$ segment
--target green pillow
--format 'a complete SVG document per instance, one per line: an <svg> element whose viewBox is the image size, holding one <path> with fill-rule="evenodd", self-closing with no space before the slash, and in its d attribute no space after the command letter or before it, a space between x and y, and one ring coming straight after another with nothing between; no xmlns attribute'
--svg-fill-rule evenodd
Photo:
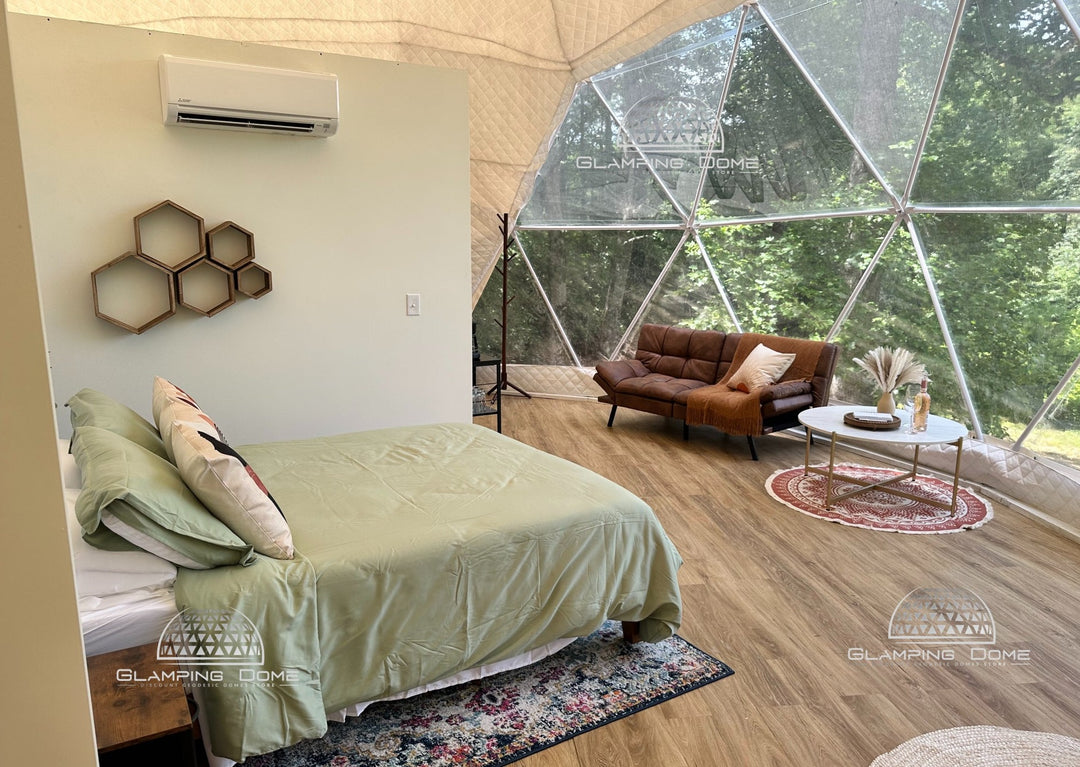
<svg viewBox="0 0 1080 767"><path fill-rule="evenodd" d="M79 426L78 438L73 444L73 453L83 476L83 488L76 502L76 514L84 532L84 540L105 550L121 547L120 539L178 565L194 569L207 569L223 565L250 564L257 560L252 548L209 512L184 483L177 468L167 460L109 430L92 426Z"/></svg>
<svg viewBox="0 0 1080 767"><path fill-rule="evenodd" d="M115 433L163 458L169 458L156 426L130 408L118 402L107 395L89 388L84 388L72 397L67 404L70 409L71 424L76 430L86 425L106 429Z"/></svg>

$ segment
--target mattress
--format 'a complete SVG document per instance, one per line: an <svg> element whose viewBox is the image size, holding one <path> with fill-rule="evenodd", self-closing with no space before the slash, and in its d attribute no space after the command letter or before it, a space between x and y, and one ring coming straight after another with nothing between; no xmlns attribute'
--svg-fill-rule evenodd
<svg viewBox="0 0 1080 767"><path fill-rule="evenodd" d="M114 552L97 549L82 540L80 526L75 514L75 503L81 488L81 474L69 450L69 440L62 439L57 442L64 493L66 520L75 574L78 607L85 653L88 657L137 646L157 642L164 628L177 613L173 587L177 567L162 559L146 552Z"/></svg>
<svg viewBox="0 0 1080 767"><path fill-rule="evenodd" d="M79 611L84 643L85 653L88 657L131 647L157 643L165 627L177 614L173 589L165 588L121 593L107 597L84 597L79 600Z"/></svg>

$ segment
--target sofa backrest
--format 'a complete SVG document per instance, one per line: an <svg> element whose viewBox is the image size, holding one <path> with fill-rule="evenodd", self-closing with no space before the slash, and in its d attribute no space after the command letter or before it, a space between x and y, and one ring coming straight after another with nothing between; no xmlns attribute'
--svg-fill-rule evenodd
<svg viewBox="0 0 1080 767"><path fill-rule="evenodd" d="M741 358L760 343L779 353L796 353L796 358L790 367L779 380L783 381L801 379L810 379L814 407L827 406L829 401L832 377L839 355L839 348L833 343L771 335L750 333L738 334L727 334L718 371L717 381L725 380L734 362L741 362ZM736 360L741 344L743 349Z"/></svg>
<svg viewBox="0 0 1080 767"><path fill-rule="evenodd" d="M726 334L716 331L650 324L644 324L640 330L635 357L650 371L678 378L699 380L711 384L718 380L718 369Z"/></svg>

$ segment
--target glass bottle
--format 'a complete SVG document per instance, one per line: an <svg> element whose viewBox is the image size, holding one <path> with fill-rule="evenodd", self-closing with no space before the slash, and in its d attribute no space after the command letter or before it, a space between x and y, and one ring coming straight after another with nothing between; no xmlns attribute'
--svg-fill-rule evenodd
<svg viewBox="0 0 1080 767"><path fill-rule="evenodd" d="M920 392L915 395L912 416L912 428L913 432L921 432L926 431L931 399L927 391L928 379L924 377L920 383Z"/></svg>

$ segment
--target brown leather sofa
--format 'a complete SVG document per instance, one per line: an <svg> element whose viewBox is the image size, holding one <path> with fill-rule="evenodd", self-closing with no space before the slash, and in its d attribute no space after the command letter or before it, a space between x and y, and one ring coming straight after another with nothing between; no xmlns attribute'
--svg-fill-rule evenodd
<svg viewBox="0 0 1080 767"><path fill-rule="evenodd" d="M754 437L797 426L799 411L828 404L832 377L838 357L838 347L831 343L749 333L727 334L715 331L647 324L640 331L635 359L600 362L593 378L607 393L598 400L612 405L607 426L612 427L618 406L683 420L685 438L689 438L689 425L710 424L729 434L746 435L753 460L758 460ZM751 350L760 343L777 352L797 355L788 370L773 384L747 392L732 389L725 384Z"/></svg>

